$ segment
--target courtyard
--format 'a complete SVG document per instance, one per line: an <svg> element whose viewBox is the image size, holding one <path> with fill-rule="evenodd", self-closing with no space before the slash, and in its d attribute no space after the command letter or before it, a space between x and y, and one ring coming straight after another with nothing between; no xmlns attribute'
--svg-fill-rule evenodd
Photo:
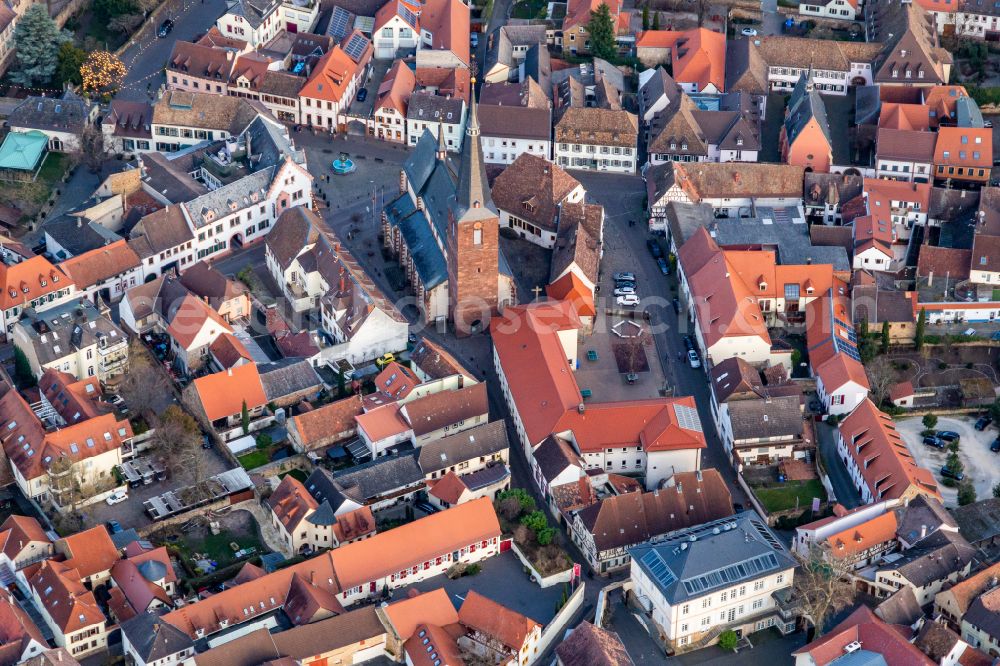
<svg viewBox="0 0 1000 666"><path fill-rule="evenodd" d="M992 488L1000 479L1000 454L990 452L990 445L999 433L993 425L984 431L976 431L974 427L975 417L951 417L941 416L938 421L936 429L954 431L960 435L959 458L964 467L964 473L974 484L978 498L982 499L992 497ZM940 449L922 444L921 432L925 429L919 416L896 420L896 428L919 466L928 469L939 483L939 488L945 505L951 507L957 506L957 489L941 485L940 470L945 464L950 453L948 449Z"/></svg>

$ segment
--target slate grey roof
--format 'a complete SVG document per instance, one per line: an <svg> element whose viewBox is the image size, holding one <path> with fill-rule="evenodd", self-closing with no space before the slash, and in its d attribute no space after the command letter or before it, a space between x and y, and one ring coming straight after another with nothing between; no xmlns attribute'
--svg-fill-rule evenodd
<svg viewBox="0 0 1000 666"><path fill-rule="evenodd" d="M975 544L981 541L988 540L1000 535L1000 499L992 498L987 498L968 505L958 507L952 510L952 515L962 535L971 543Z"/></svg>
<svg viewBox="0 0 1000 666"><path fill-rule="evenodd" d="M149 663L175 655L182 650L193 648L193 643L189 636L174 626L162 620L160 616L154 613L141 613L121 623L121 630L135 650L142 658L145 663Z"/></svg>
<svg viewBox="0 0 1000 666"><path fill-rule="evenodd" d="M548 98L552 98L551 61L547 46L543 43L531 46L526 53L523 61L520 66L523 70L523 77L535 79Z"/></svg>
<svg viewBox="0 0 1000 666"><path fill-rule="evenodd" d="M421 212L417 210L409 195L404 193L386 205L384 211L391 226L398 227L408 249L419 279L426 289L432 289L447 280L447 265L445 257L433 236Z"/></svg>
<svg viewBox="0 0 1000 666"><path fill-rule="evenodd" d="M428 474L449 468L465 461L484 456L489 456L508 449L509 445L504 421L498 420L478 426L473 428L426 444L419 449L419 464L424 473Z"/></svg>
<svg viewBox="0 0 1000 666"><path fill-rule="evenodd" d="M832 147L833 143L826 111L825 105L818 91L814 89L811 81L807 78L806 74L802 74L793 91L788 104L788 114L785 120L784 125L788 143L792 144L809 121L814 118Z"/></svg>
<svg viewBox="0 0 1000 666"><path fill-rule="evenodd" d="M665 96L671 101L680 95L677 84L662 66L655 69L653 74L639 90L639 95L640 113L644 114L646 110L662 97Z"/></svg>
<svg viewBox="0 0 1000 666"><path fill-rule="evenodd" d="M360 504L365 504L381 496L392 494L401 490L423 485L424 475L417 463L417 450L409 450L397 455L384 456L333 475L331 483L342 495Z"/></svg>
<svg viewBox="0 0 1000 666"><path fill-rule="evenodd" d="M297 164L304 165L306 160L304 150L296 150L287 134L287 128L280 127L258 115L247 127L240 139L244 144L248 136L251 142L251 150L253 158L253 168L257 169L268 166L278 166L287 154ZM289 95L294 97L298 92Z"/></svg>
<svg viewBox="0 0 1000 666"><path fill-rule="evenodd" d="M272 166L264 168L236 181L200 196L187 203L183 204L196 228L200 228L213 223L220 218L253 206L263 203L276 169ZM207 216L210 212L215 214L210 220Z"/></svg>
<svg viewBox="0 0 1000 666"><path fill-rule="evenodd" d="M273 401L305 391L314 390L318 392L323 386L323 382L309 361L304 359L288 359L278 363L259 365L260 379L266 396L269 401Z"/></svg>
<svg viewBox="0 0 1000 666"><path fill-rule="evenodd" d="M579 458L567 441L555 436L548 436L535 451L533 455L535 462L545 479L552 480L569 466L580 466Z"/></svg>
<svg viewBox="0 0 1000 666"><path fill-rule="evenodd" d="M923 612L916 598L911 586L903 586L875 607L874 611L877 616L888 624L911 625L924 616Z"/></svg>
<svg viewBox="0 0 1000 666"><path fill-rule="evenodd" d="M734 440L753 440L772 437L788 437L801 438L803 431L803 419L800 409L800 399L795 396L783 396L767 399L729 401L728 405ZM755 443L746 446L759 446Z"/></svg>
<svg viewBox="0 0 1000 666"><path fill-rule="evenodd" d="M418 193L425 187L436 165L435 155L437 147L437 143L433 133L426 129L418 140L414 149L403 165L403 171L411 188Z"/></svg>
<svg viewBox="0 0 1000 666"><path fill-rule="evenodd" d="M954 529L958 529L958 524L952 516L939 501L920 495L911 501L908 505L897 510L897 525L896 536L910 544L919 542L922 529L926 527L927 534L931 534L943 526Z"/></svg>
<svg viewBox="0 0 1000 666"><path fill-rule="evenodd" d="M241 16L255 29L261 25L275 3L270 0L231 0L227 5L227 13L238 16Z"/></svg>
<svg viewBox="0 0 1000 666"><path fill-rule="evenodd" d="M78 350L98 344L100 338L107 340L108 347L127 340L126 335L109 319L103 316L90 301L84 300L80 302L72 301L40 313L27 309L18 322L32 346L36 357L42 366L62 358ZM40 333L36 325L44 325L44 333Z"/></svg>
<svg viewBox="0 0 1000 666"><path fill-rule="evenodd" d="M880 86L876 85L866 86L859 86L856 88L855 111L855 117L858 125L868 124L877 125L880 114L881 108Z"/></svg>
<svg viewBox="0 0 1000 666"><path fill-rule="evenodd" d="M313 513L306 517L306 521L312 524L322 526L328 526L336 524L337 520L334 510L329 500L323 500Z"/></svg>
<svg viewBox="0 0 1000 666"><path fill-rule="evenodd" d="M446 124L461 124L464 104L463 100L456 98L449 98L426 92L416 92L411 95L407 107L407 119L417 120L425 122L442 122Z"/></svg>
<svg viewBox="0 0 1000 666"><path fill-rule="evenodd" d="M65 249L72 257L104 246L121 239L119 235L96 222L88 222L84 218L65 214L45 224L43 231ZM67 256L59 256L57 253L56 258L61 259L70 258Z"/></svg>
<svg viewBox="0 0 1000 666"><path fill-rule="evenodd" d="M980 629L996 640L1000 638L1000 613L996 609L1000 601L1000 588L995 588L974 600L962 620Z"/></svg>
<svg viewBox="0 0 1000 666"><path fill-rule="evenodd" d="M707 523L675 533L670 537L654 543L636 546L628 550L633 562L642 569L670 604L680 603L703 595L723 586L731 586L736 582L750 581L795 567L796 562L767 525L752 511L745 511L731 517ZM755 562L754 573L735 578L731 573L715 578L716 573L738 564ZM711 579L706 583L701 576L720 581L714 585Z"/></svg>
<svg viewBox="0 0 1000 666"><path fill-rule="evenodd" d="M191 154L173 154L169 155L153 152L139 156L135 167L142 170L142 178L144 186L152 190L161 197L172 203L186 202L207 192L208 188L190 175L190 171L195 170Z"/></svg>
<svg viewBox="0 0 1000 666"><path fill-rule="evenodd" d="M309 476L304 484L307 490L321 505L325 503L329 505L335 513L346 500L344 496L333 482L333 477L330 471L322 467L316 467Z"/></svg>
<svg viewBox="0 0 1000 666"><path fill-rule="evenodd" d="M950 189L939 187L932 187L930 197L928 212L928 217L945 222L969 222L975 214L979 206L980 195L979 191L969 191L962 189Z"/></svg>
<svg viewBox="0 0 1000 666"><path fill-rule="evenodd" d="M844 248L837 246L813 246L809 237L808 225L781 221L780 215L770 216L771 223L765 222L763 214L768 210L762 207L756 210L760 218L729 218L714 220L709 230L712 235L720 246L744 245L771 245L777 247L778 263L789 265L822 264L832 264L835 271L851 271L851 266Z"/></svg>
<svg viewBox="0 0 1000 666"><path fill-rule="evenodd" d="M881 567L880 570L895 570L916 587L923 587L937 581L942 581L955 572L964 568L972 559L976 551L960 534L946 530L939 530L921 540L917 545L904 552L902 557Z"/></svg>
<svg viewBox="0 0 1000 666"><path fill-rule="evenodd" d="M496 463L487 466L474 472L460 476L460 479L470 491L474 492L478 490L495 484L506 478L510 477L510 471L506 464Z"/></svg>
<svg viewBox="0 0 1000 666"><path fill-rule="evenodd" d="M62 98L32 96L27 98L13 109L7 117L7 123L10 127L36 129L43 131L79 133L87 122L89 110L88 105L85 101L68 93Z"/></svg>
<svg viewBox="0 0 1000 666"><path fill-rule="evenodd" d="M808 206L823 206L827 204L834 204L841 205L862 194L863 190L863 179L860 175L833 174L806 172L804 178L804 203Z"/></svg>

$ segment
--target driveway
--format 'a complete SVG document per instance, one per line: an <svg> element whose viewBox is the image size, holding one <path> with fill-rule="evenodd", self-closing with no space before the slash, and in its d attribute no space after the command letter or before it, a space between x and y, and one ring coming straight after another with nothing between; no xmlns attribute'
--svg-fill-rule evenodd
<svg viewBox="0 0 1000 666"><path fill-rule="evenodd" d="M816 423L817 443L822 460L838 502L847 509L853 509L860 505L861 501L859 493L851 480L843 461L837 454L834 428L824 423Z"/></svg>
<svg viewBox="0 0 1000 666"><path fill-rule="evenodd" d="M156 91L164 80L162 72L176 41L190 41L209 30L226 9L227 0L169 0L169 9L158 21L168 18L174 20L174 28L166 39L158 39L155 34L156 25L153 30L145 30L138 38L134 38L122 55L122 60L129 71L115 99L138 101L151 100L150 91Z"/></svg>
<svg viewBox="0 0 1000 666"><path fill-rule="evenodd" d="M561 599L564 589L562 584L543 589L531 582L523 570L523 566L511 550L481 562L482 570L477 574L452 580L443 575L437 576L393 592L393 598L404 598L411 588L425 593L443 587L458 609L471 589L491 599L544 625L551 621L555 615L556 605ZM589 586L595 584L592 580Z"/></svg>
<svg viewBox="0 0 1000 666"><path fill-rule="evenodd" d="M973 481L979 499L992 497L992 488L1000 479L1000 455L990 451L990 444L998 435L997 429L992 426L981 432L974 430L975 418L939 417L937 429L958 432L961 438L958 456L963 464L965 476ZM931 472L940 484L941 479L940 470L945 463L949 454L949 449L939 449L923 445L921 433L924 429L920 416L896 421L896 427L917 463ZM946 506L952 507L957 505L957 490L941 485L940 490Z"/></svg>

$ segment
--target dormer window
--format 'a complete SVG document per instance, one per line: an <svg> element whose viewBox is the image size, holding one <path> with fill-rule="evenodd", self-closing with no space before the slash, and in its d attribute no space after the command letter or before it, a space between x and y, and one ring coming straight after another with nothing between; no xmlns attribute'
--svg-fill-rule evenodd
<svg viewBox="0 0 1000 666"><path fill-rule="evenodd" d="M741 138L737 138L736 141L736 145L738 146L742 146L743 144L743 139Z"/></svg>
<svg viewBox="0 0 1000 666"><path fill-rule="evenodd" d="M685 142L681 144L681 149L685 151L688 150L688 144Z"/></svg>
<svg viewBox="0 0 1000 666"><path fill-rule="evenodd" d="M43 277L40 281L40 285L43 287L45 287L47 286L47 282Z"/></svg>

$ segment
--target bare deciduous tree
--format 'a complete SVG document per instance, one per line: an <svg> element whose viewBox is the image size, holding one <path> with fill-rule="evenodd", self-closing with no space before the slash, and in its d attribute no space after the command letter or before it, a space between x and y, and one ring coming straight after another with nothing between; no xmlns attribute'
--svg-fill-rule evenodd
<svg viewBox="0 0 1000 666"><path fill-rule="evenodd" d="M119 393L132 412L146 418L155 406L170 389L165 375L156 367L149 353L136 339L130 344L129 355L130 368L119 386Z"/></svg>
<svg viewBox="0 0 1000 666"><path fill-rule="evenodd" d="M823 632L825 623L830 616L854 603L856 593L856 589L849 576L849 565L833 558L827 558L821 548L813 547L794 575L793 590L802 607L802 614L812 622L819 637Z"/></svg>
<svg viewBox="0 0 1000 666"><path fill-rule="evenodd" d="M876 403L881 405L887 399L889 389L895 381L895 372L889 359L885 356L878 356L865 366L871 392Z"/></svg>
<svg viewBox="0 0 1000 666"><path fill-rule="evenodd" d="M201 432L197 421L178 406L172 405L156 418L154 440L159 454L165 458L174 475L185 478L193 484L199 484L204 479L201 442Z"/></svg>

